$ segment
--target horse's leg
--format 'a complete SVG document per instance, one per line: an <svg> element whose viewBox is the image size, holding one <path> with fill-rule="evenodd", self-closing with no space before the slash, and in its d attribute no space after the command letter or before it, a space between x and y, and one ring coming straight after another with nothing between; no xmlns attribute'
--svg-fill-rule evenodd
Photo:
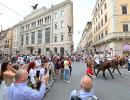
<svg viewBox="0 0 130 100"><path fill-rule="evenodd" d="M115 68L113 68L112 74L114 75Z"/></svg>
<svg viewBox="0 0 130 100"><path fill-rule="evenodd" d="M99 67L96 75L96 78L97 76L100 71Z"/></svg>
<svg viewBox="0 0 130 100"><path fill-rule="evenodd" d="M103 77L107 80L106 76L105 75L105 70L107 69L104 69L103 72Z"/></svg>
<svg viewBox="0 0 130 100"><path fill-rule="evenodd" d="M113 79L114 79L114 78L109 68L108 69L108 70L110 73Z"/></svg>
<svg viewBox="0 0 130 100"><path fill-rule="evenodd" d="M94 72L96 76L96 74L95 69L94 67Z"/></svg>
<svg viewBox="0 0 130 100"><path fill-rule="evenodd" d="M120 73L118 66L117 68L116 68L122 78L122 76L121 71Z"/></svg>

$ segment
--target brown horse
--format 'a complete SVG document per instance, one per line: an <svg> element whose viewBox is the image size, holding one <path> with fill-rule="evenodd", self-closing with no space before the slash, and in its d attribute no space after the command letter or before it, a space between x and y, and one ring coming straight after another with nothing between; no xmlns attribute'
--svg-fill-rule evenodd
<svg viewBox="0 0 130 100"><path fill-rule="evenodd" d="M121 67L125 65L126 63L127 65L127 62L125 58L123 57L119 59L118 62L119 63Z"/></svg>
<svg viewBox="0 0 130 100"><path fill-rule="evenodd" d="M115 61L114 59L111 63L111 67L113 68L112 74L114 75L115 68L116 70L117 68L117 70L122 78L122 75L118 67L118 66L120 63L120 61L115 59Z"/></svg>
<svg viewBox="0 0 130 100"><path fill-rule="evenodd" d="M93 60L91 60L87 62L87 67L91 62L93 66L92 67L94 68L94 72L96 75L96 78L98 74L102 69L103 75L103 76L106 80L107 79L105 75L106 68L108 70L113 79L114 79L114 78L109 68L110 68L111 63L107 61L101 63L103 64L101 65L94 66L95 61ZM97 74L95 71L95 69L98 69Z"/></svg>

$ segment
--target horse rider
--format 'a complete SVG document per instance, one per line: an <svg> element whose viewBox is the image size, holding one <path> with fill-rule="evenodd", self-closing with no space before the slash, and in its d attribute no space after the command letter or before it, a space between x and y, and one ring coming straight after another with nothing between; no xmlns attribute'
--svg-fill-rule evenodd
<svg viewBox="0 0 130 100"><path fill-rule="evenodd" d="M107 60L110 61L114 60L112 59L111 52L108 52L107 56Z"/></svg>
<svg viewBox="0 0 130 100"><path fill-rule="evenodd" d="M97 50L94 56L95 61L94 65L98 67L99 63L99 55Z"/></svg>
<svg viewBox="0 0 130 100"><path fill-rule="evenodd" d="M101 51L100 54L99 58L100 56L100 61L101 63L100 64L102 65L104 61L105 58L103 54L105 52Z"/></svg>

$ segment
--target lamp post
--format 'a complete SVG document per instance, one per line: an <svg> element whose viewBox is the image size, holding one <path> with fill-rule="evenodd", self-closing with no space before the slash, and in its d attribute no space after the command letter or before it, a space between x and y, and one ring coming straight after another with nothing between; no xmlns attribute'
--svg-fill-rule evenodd
<svg viewBox="0 0 130 100"><path fill-rule="evenodd" d="M72 26L69 26L68 24L68 32L69 38L71 36L71 32Z"/></svg>

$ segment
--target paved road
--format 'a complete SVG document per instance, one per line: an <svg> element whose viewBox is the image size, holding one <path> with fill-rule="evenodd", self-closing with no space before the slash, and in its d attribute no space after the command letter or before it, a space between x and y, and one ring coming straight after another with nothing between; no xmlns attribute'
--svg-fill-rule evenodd
<svg viewBox="0 0 130 100"><path fill-rule="evenodd" d="M100 72L97 79L93 80L93 82L95 94L98 98L98 100L130 100L130 74L127 70L127 69L122 68L120 69L123 75L123 77L120 77L116 70L114 75L115 79L112 79L109 73L110 72L106 72L106 77L109 79L105 80L104 80L102 76L102 72ZM80 89L80 80L83 75L85 75L86 71L86 67L85 63L78 63L74 62L76 63L72 63L73 71L71 76L70 79L71 82L69 83L67 83L63 80L57 79L55 83L53 85L51 89L46 95L44 100L68 100L70 94L73 89Z"/></svg>
<svg viewBox="0 0 130 100"><path fill-rule="evenodd" d="M100 72L97 79L93 80L94 90L95 90L95 94L98 98L98 100L130 100L130 74L126 69L122 68L120 69L121 73L122 71L123 77L120 77L116 70L114 75L115 79L112 79L109 73L107 72L106 71L106 76L108 79L109 80L104 80L102 76L102 72ZM58 77L57 79L50 90L46 95L44 100L68 100L70 94L73 89L80 89L80 80L82 76L86 74L86 67L85 63L78 63L74 62L76 63L72 63L72 69L73 67L72 75L70 77L70 83L66 83L64 80L60 80ZM0 83L0 100L2 100L2 94L4 86L4 81L1 85Z"/></svg>

